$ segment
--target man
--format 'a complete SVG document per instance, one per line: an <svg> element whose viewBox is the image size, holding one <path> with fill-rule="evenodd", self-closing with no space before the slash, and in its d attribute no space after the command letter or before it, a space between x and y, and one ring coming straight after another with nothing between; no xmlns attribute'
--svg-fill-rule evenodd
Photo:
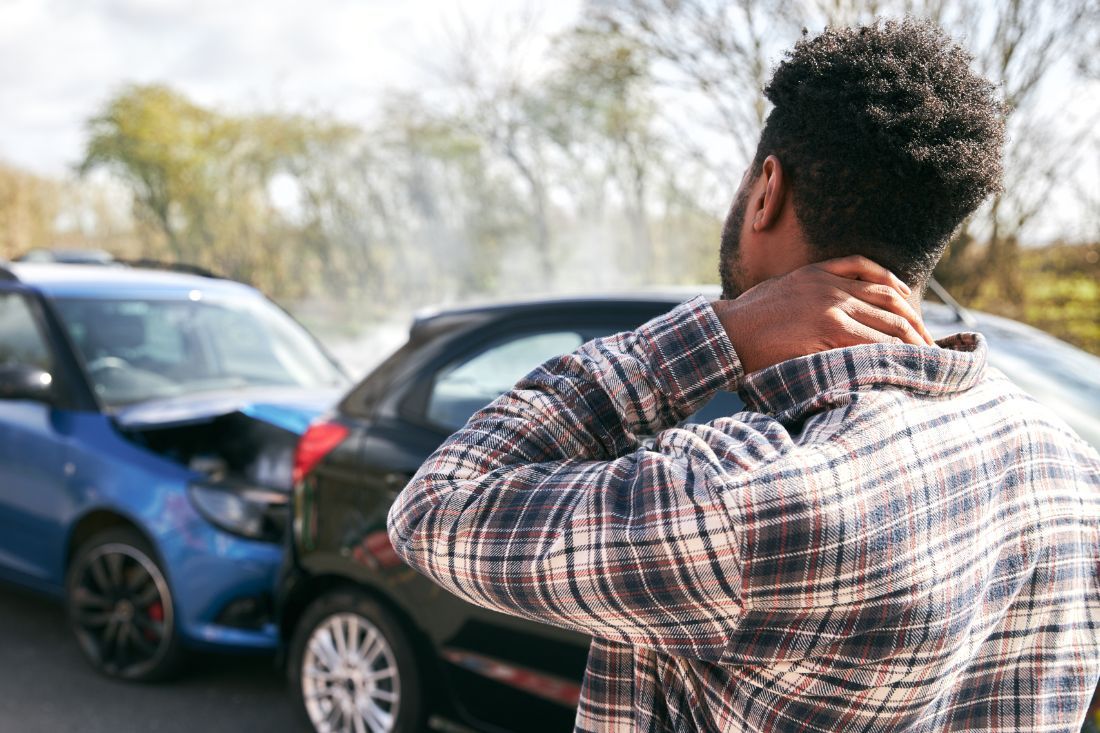
<svg viewBox="0 0 1100 733"><path fill-rule="evenodd" d="M969 57L932 26L907 21L826 32L795 45L766 88L774 107L724 227L721 250L722 301L695 298L633 332L596 340L539 368L471 420L424 465L390 510L390 536L400 557L453 592L483 606L589 633L593 638L576 724L577 731L1077 731L1100 670L1098 555L1100 544L1100 457L1058 420L985 365L986 341L971 332L930 344L915 310L930 272L957 225L999 184L1003 121L991 84L969 71ZM707 424L673 427L720 389L739 389L748 411Z"/></svg>

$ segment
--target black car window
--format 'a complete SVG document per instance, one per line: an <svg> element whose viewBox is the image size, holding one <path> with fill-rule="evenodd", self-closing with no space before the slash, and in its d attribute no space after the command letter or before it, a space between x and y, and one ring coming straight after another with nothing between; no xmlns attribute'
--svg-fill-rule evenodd
<svg viewBox="0 0 1100 733"><path fill-rule="evenodd" d="M32 366L47 371L51 370L49 350L35 321L34 316L26 300L22 295L14 293L0 293L0 364Z"/></svg>
<svg viewBox="0 0 1100 733"><path fill-rule="evenodd" d="M683 422L688 423L706 423L718 418L731 416L744 409L744 403L736 393L721 391L714 394L715 395L697 411Z"/></svg>
<svg viewBox="0 0 1100 733"><path fill-rule="evenodd" d="M426 418L432 423L449 430L460 429L474 412L514 386L516 382L538 365L551 358L574 350L584 342L582 336L573 330L522 334L502 342L498 342L470 356L465 357L441 369L435 376L427 402Z"/></svg>
<svg viewBox="0 0 1100 733"><path fill-rule="evenodd" d="M571 331L528 333L503 341L453 362L439 371L433 381L427 402L426 416L429 422L447 430L458 430L472 414L512 387L534 367L552 357L573 351L586 340L616 332L622 328L587 329L583 335ZM720 417L732 416L744 409L744 403L736 393L720 391L682 423L705 423Z"/></svg>

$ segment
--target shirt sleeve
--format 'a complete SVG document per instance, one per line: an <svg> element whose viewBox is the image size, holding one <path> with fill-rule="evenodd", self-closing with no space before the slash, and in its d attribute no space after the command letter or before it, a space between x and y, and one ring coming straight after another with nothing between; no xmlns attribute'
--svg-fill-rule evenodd
<svg viewBox="0 0 1100 733"><path fill-rule="evenodd" d="M731 461L728 445L720 458L698 431L669 429L703 405L718 389L736 390L744 370L709 302L702 295L633 331L590 341L573 353L548 361L472 418L431 456L397 498L387 518L391 541L400 558L450 591L475 604L608 639L703 659L719 658L742 613L738 533L721 492ZM657 434L652 448L641 447L639 437Z"/></svg>

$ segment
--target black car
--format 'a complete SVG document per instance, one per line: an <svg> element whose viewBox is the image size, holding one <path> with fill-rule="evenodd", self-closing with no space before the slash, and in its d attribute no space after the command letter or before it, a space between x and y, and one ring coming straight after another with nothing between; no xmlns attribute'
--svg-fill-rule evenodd
<svg viewBox="0 0 1100 733"><path fill-rule="evenodd" d="M550 300L443 311L415 320L408 342L351 391L330 418L314 424L301 439L296 459L292 534L279 598L289 680L307 718L316 731L417 731L429 724L442 731L571 731L590 640L583 635L474 607L445 591L397 559L387 538L386 517L393 499L425 459L471 415L544 360L572 350L588 339L636 327L687 299L682 294ZM926 303L925 321L936 336L973 328L988 333L993 363L998 355L1011 369L1004 370L1059 411L1095 444L1100 438L1095 416L1100 413L1100 360L1021 324ZM742 406L736 394L720 393L688 421L698 422L737 412Z"/></svg>

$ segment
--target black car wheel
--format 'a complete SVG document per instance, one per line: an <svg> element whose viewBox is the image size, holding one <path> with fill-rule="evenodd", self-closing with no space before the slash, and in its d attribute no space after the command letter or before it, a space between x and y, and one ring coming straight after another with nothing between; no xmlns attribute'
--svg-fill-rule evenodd
<svg viewBox="0 0 1100 733"><path fill-rule="evenodd" d="M107 676L134 681L155 681L170 676L178 667L180 649L174 626L173 600L166 580L147 541L135 529L118 528L100 532L78 549L68 570L66 600L69 622L84 655L96 669Z"/></svg>
<svg viewBox="0 0 1100 733"><path fill-rule="evenodd" d="M288 675L300 708L316 733L418 733L425 728L426 712L423 703L420 673L413 650L399 623L383 608L361 593L345 590L328 593L312 603L299 622L291 644Z"/></svg>

